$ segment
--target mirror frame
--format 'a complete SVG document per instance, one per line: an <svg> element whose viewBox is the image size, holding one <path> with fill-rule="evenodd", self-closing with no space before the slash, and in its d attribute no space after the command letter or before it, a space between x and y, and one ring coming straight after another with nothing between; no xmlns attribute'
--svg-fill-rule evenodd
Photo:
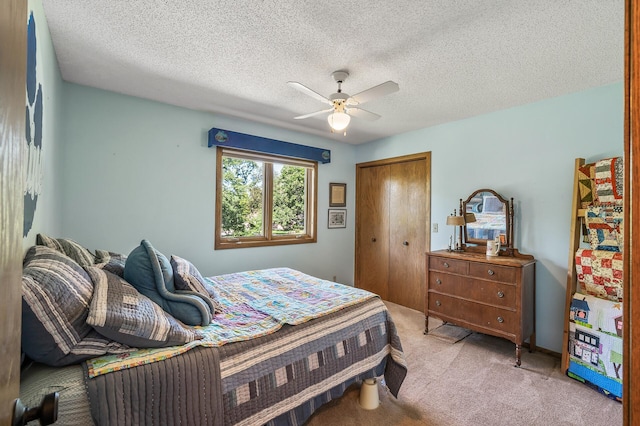
<svg viewBox="0 0 640 426"><path fill-rule="evenodd" d="M499 201L505 205L505 223L506 227L505 231L506 237L506 244L501 245L501 251L508 255L512 255L513 249L513 219L514 215L513 206L513 197L509 200L504 198L494 190L485 188L476 190L465 200L460 199L460 208L461 214L466 213L467 204L480 193L490 193L497 197ZM477 245L478 251L484 251L487 244L488 239L469 238L466 224L464 227L464 248L467 250L474 247L467 247L467 244L473 244Z"/></svg>

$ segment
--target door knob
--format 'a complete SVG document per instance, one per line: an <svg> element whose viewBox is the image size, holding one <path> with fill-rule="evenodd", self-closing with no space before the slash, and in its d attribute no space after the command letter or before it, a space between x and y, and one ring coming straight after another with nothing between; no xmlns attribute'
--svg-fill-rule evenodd
<svg viewBox="0 0 640 426"><path fill-rule="evenodd" d="M39 419L40 425L49 425L54 423L57 421L58 413L58 405L59 395L57 391L44 396L40 405L37 407L28 408L17 398L15 402L13 420L12 426L22 426L34 420Z"/></svg>
<svg viewBox="0 0 640 426"><path fill-rule="evenodd" d="M402 244L405 246L408 246L409 245L408 241L404 241Z"/></svg>

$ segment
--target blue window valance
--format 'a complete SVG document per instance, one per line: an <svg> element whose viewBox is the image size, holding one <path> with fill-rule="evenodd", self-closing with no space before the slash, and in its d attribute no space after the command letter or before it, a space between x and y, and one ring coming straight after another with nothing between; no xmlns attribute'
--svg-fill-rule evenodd
<svg viewBox="0 0 640 426"><path fill-rule="evenodd" d="M251 135L214 128L211 128L208 133L208 147L219 146L230 147L272 154L287 156L315 161L322 163L330 163L331 158L331 154L330 150L302 145Z"/></svg>

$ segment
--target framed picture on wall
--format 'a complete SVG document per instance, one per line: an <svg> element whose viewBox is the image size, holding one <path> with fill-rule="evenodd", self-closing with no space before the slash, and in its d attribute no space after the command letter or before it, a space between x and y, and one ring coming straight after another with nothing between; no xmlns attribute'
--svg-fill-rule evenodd
<svg viewBox="0 0 640 426"><path fill-rule="evenodd" d="M346 209L328 209L328 228L346 228Z"/></svg>
<svg viewBox="0 0 640 426"><path fill-rule="evenodd" d="M346 183L330 183L330 198L329 207L346 207Z"/></svg>

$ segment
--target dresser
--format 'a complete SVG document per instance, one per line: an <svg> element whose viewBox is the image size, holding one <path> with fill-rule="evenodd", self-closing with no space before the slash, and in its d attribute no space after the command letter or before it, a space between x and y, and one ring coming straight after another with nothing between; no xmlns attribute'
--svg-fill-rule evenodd
<svg viewBox="0 0 640 426"><path fill-rule="evenodd" d="M490 257L483 253L440 250L426 253L427 287L425 305L425 334L429 334L428 319L430 315L442 320L474 331L504 338L514 342L516 351L516 366L521 366L521 346L528 338L530 351L535 351L535 260L532 256L524 255L520 257L504 256Z"/></svg>

